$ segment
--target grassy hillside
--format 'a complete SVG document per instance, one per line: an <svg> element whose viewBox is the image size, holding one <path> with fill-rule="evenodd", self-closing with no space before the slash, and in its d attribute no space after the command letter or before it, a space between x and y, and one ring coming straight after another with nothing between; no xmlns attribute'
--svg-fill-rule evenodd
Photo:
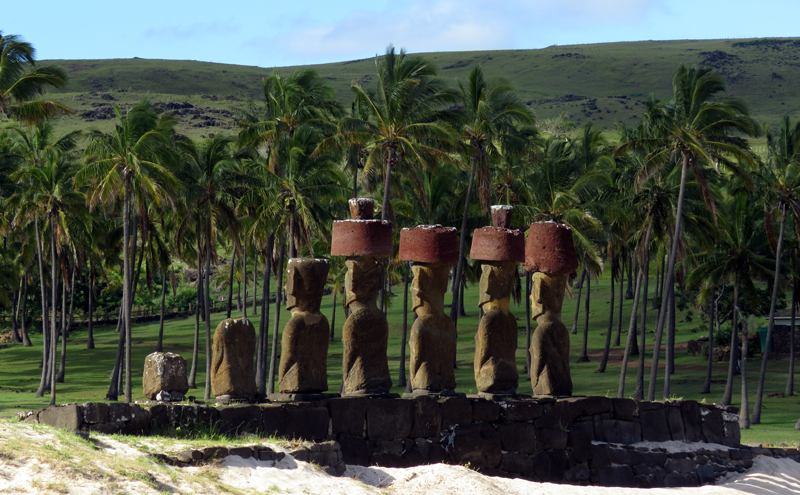
<svg viewBox="0 0 800 495"><path fill-rule="evenodd" d="M540 120L553 118L562 114L579 125L588 121L612 130L617 123L633 123L641 113L646 98L651 92L661 98L668 98L671 90L671 78L678 63L710 65L726 78L730 94L745 99L758 120L776 123L783 114L800 117L800 96L795 88L800 79L800 38L787 39L650 41L549 47L545 49L427 53L423 55L438 66L443 77L453 82L464 78L474 65L480 63L490 78L505 77L513 83L522 99L534 109ZM72 107L77 115L63 119L62 126L68 128L85 127L87 123L103 128L110 124L111 104L127 105L146 96L181 115L181 131L195 137L222 132L231 132L231 109L241 105L242 100L258 97L261 80L275 69L190 61L133 59L105 60L47 60L40 63L61 65L69 74L70 84L57 97ZM351 84L356 80L368 87L375 77L373 58L312 66L327 79L345 107L352 101ZM288 74L299 67L286 67L277 70Z"/></svg>

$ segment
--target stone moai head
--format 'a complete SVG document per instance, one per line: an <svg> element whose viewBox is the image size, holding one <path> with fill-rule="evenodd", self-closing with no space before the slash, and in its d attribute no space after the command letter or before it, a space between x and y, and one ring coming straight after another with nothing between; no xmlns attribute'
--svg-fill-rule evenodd
<svg viewBox="0 0 800 495"><path fill-rule="evenodd" d="M420 266L415 266L415 275L411 283L412 305L412 311L415 311L425 303L433 305L443 305L443 296L447 289L450 266L445 264L428 264Z"/></svg>
<svg viewBox="0 0 800 495"><path fill-rule="evenodd" d="M348 305L355 301L367 303L376 301L381 282L382 266L375 257L366 257L362 259L350 259L345 262L348 268L345 276L346 296L346 304Z"/></svg>
<svg viewBox="0 0 800 495"><path fill-rule="evenodd" d="M287 310L296 308L307 311L318 311L320 306L324 288L330 266L328 260L311 258L291 258L287 265L287 282L285 287L287 292Z"/></svg>
<svg viewBox="0 0 800 495"><path fill-rule="evenodd" d="M553 317L560 319L564 294L568 276L567 274L553 274L549 275L541 272L532 272L531 309L532 319L536 320L540 316L547 314Z"/></svg>
<svg viewBox="0 0 800 495"><path fill-rule="evenodd" d="M482 265L482 271L479 306L481 307L487 303L504 299L510 297L513 286L516 267L515 263L501 262L495 263L486 263Z"/></svg>

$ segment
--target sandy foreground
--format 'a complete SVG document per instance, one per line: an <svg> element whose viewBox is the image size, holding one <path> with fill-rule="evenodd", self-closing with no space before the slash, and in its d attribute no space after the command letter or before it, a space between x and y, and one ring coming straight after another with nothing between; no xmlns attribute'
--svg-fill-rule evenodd
<svg viewBox="0 0 800 495"><path fill-rule="evenodd" d="M640 489L561 485L485 476L464 467L438 464L405 469L349 466L344 477L332 477L316 466L296 460L288 455L280 461L260 461L233 456L203 466L173 467L160 462L151 455L158 453L175 453L200 444L168 439L93 435L89 441L63 431L45 426L0 421L0 493L52 493L75 494L114 493L248 493L421 495L426 494L489 495L537 495L568 494L572 495L695 494L729 495L742 493L779 495L800 493L800 464L787 459L760 457L748 472L724 479L717 485L694 488ZM278 451L288 452L291 447L264 443Z"/></svg>

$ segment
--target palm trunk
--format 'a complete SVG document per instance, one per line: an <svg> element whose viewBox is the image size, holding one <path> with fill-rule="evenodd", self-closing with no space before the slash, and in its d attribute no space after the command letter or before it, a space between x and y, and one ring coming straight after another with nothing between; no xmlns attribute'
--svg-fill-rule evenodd
<svg viewBox="0 0 800 495"><path fill-rule="evenodd" d="M199 357L199 344L200 314L202 306L201 301L203 292L202 273L201 257L198 251L198 280L196 296L195 321L193 340L192 363L188 379L188 386L192 389L196 388L196 381L197 365Z"/></svg>
<svg viewBox="0 0 800 495"><path fill-rule="evenodd" d="M620 346L621 334L623 322L624 292L623 294L625 283L625 256L618 256L621 264L619 275L620 280L619 287L618 315L617 322L617 329L614 342L614 346Z"/></svg>
<svg viewBox="0 0 800 495"><path fill-rule="evenodd" d="M253 305L252 312L254 316L258 314L257 311L257 301L258 297L257 292L257 283L258 261L258 254L254 247L253 258L254 258L253 281Z"/></svg>
<svg viewBox="0 0 800 495"><path fill-rule="evenodd" d="M243 318L247 318L247 256L247 238L245 234L243 245L242 272L243 298L242 306Z"/></svg>
<svg viewBox="0 0 800 495"><path fill-rule="evenodd" d="M630 319L629 330L625 350L621 367L620 378L618 388L618 398L624 398L625 381L627 370L627 366L635 340L636 342L636 330L635 332L637 309L639 301L639 296L643 275L641 271L637 277L636 285L636 289L634 292L634 300Z"/></svg>
<svg viewBox="0 0 800 495"><path fill-rule="evenodd" d="M615 288L614 265L614 257L612 257L610 261L611 283L611 293L609 319L603 356L599 365L595 373L605 373L610 352L611 340L611 336L613 332L613 328L615 307Z"/></svg>
<svg viewBox="0 0 800 495"><path fill-rule="evenodd" d="M671 375L674 374L675 337L675 329L676 311L674 285L663 289L667 291L670 301L668 308L668 343L666 350L664 388L663 396L666 401L671 397Z"/></svg>
<svg viewBox="0 0 800 495"><path fill-rule="evenodd" d="M56 356L56 349L58 341L58 328L56 324L57 298L57 280L56 257L55 225L55 218L51 217L50 221L51 249L51 308L50 321L51 329L50 366L50 406L55 405L56 399L56 368L55 364Z"/></svg>
<svg viewBox="0 0 800 495"><path fill-rule="evenodd" d="M459 312L460 299L457 297L460 291L459 283L462 275L465 257L465 244L467 233L467 222L472 190L478 164L477 157L472 157L472 167L470 173L462 218L459 242L458 261L452 284L453 301L451 305L450 318L457 324Z"/></svg>
<svg viewBox="0 0 800 495"><path fill-rule="evenodd" d="M465 279L462 276L462 281L459 293L459 316L467 316L465 312L464 296L467 284Z"/></svg>
<svg viewBox="0 0 800 495"><path fill-rule="evenodd" d="M230 319L232 310L233 290L233 286L235 267L236 251L235 244L232 252L230 264L229 284L228 297L227 311L226 315L226 319Z"/></svg>
<svg viewBox="0 0 800 495"><path fill-rule="evenodd" d="M675 295L675 287L673 283L670 287L665 289L669 291L670 303L670 311L667 322L669 332L668 333L667 364L670 376L675 373L675 353L676 331L676 325L677 313Z"/></svg>
<svg viewBox="0 0 800 495"><path fill-rule="evenodd" d="M270 357L269 372L267 387L267 393L270 394L274 393L274 380L277 361L278 334L280 322L280 315L282 307L283 293L283 287L284 261L286 246L285 240L281 240L281 246L278 264L278 271L276 297L276 306L274 318L272 341L272 345Z"/></svg>
<svg viewBox="0 0 800 495"><path fill-rule="evenodd" d="M730 405L732 400L734 374L736 370L738 345L738 315L734 309L732 317L731 345L730 348L730 360L726 385L723 396L720 402L723 405ZM740 284L740 277L738 271L735 277L733 308L738 307Z"/></svg>
<svg viewBox="0 0 800 495"><path fill-rule="evenodd" d="M655 397L655 389L658 373L658 364L665 321L669 299L670 288L674 285L674 273L680 237L683 208L684 204L686 181L688 170L688 156L684 156L682 163L681 179L677 206L675 226L668 260L664 277L664 286L661 307L658 317L651 368L650 382L648 388L648 401L653 401Z"/></svg>
<svg viewBox="0 0 800 495"><path fill-rule="evenodd" d="M785 396L793 396L795 360L795 319L797 303L797 291L796 278L795 281L795 286L792 292L790 334L789 374L788 375ZM23 333L24 331L24 324L23 326Z"/></svg>
<svg viewBox="0 0 800 495"><path fill-rule="evenodd" d="M770 313L767 334L767 344L762 351L762 360L755 404L751 420L752 424L760 424L761 412L762 407L765 381L767 370L767 362L769 355L769 344L772 340L774 325L774 321L778 296L780 281L782 255L786 217L786 209L782 207L781 214L781 221L779 237L776 253L775 269L773 291L771 300ZM793 347L791 351L793 354Z"/></svg>
<svg viewBox="0 0 800 495"><path fill-rule="evenodd" d="M265 265L264 284L262 292L262 313L260 321L261 351L258 358L260 362L259 373L257 376L257 388L259 397L266 397L267 359L269 326L270 304L271 262L274 244L274 235L270 234L267 238L267 243L265 253Z"/></svg>
<svg viewBox="0 0 800 495"><path fill-rule="evenodd" d="M45 281L43 257L43 248L39 226L38 217L35 217L35 227L37 251L39 270L39 279L41 295L42 313L42 320L43 350L42 359L42 372L38 389L35 393L35 397L43 397L49 383L48 365L49 361L49 352L50 340L47 322L48 314L48 302Z"/></svg>
<svg viewBox="0 0 800 495"><path fill-rule="evenodd" d="M643 254L643 260L640 268L644 275L642 291L642 314L640 322L640 342L637 376L637 383L636 390L634 394L634 399L641 400L644 396L644 379L645 367L646 345L646 323L647 301L649 278L649 244L645 244ZM648 230L648 242L649 240L650 227Z"/></svg>
<svg viewBox="0 0 800 495"><path fill-rule="evenodd" d="M165 274L163 267L161 267L162 287L162 294L160 308L160 312L159 331L156 352L163 352L163 335L165 315L165 304L167 289L167 282Z"/></svg>
<svg viewBox="0 0 800 495"><path fill-rule="evenodd" d="M27 311L28 289L28 275L26 270L23 276L23 291L21 303L21 338L22 336L23 347L31 347L32 345L27 330Z"/></svg>
<svg viewBox="0 0 800 495"><path fill-rule="evenodd" d="M576 306L571 333L576 336L577 332L577 328L581 302L583 286L587 276L587 269L585 266L582 272L581 271L581 276L578 289L579 289L578 294L576 301Z"/></svg>
<svg viewBox="0 0 800 495"><path fill-rule="evenodd" d="M205 351L206 355L204 400L210 400L211 396L211 342L210 301L210 287L211 249L211 215L209 210L206 217L206 247L204 301L205 321Z"/></svg>
<svg viewBox="0 0 800 495"><path fill-rule="evenodd" d="M130 226L131 222L131 184L130 178L126 177L124 188L124 218L123 222L124 242L124 251L123 255L124 259L123 302L123 320L122 331L125 335L125 402L128 403L132 402L132 380L131 367L132 361L131 350L132 346L131 333L131 309L133 297L131 293L132 289L132 262Z"/></svg>
<svg viewBox="0 0 800 495"><path fill-rule="evenodd" d="M12 334L12 342L17 343L21 342L21 338L18 329L18 315L21 302L21 278L20 280L20 289L13 291L12 295L11 304Z"/></svg>
<svg viewBox="0 0 800 495"><path fill-rule="evenodd" d="M129 277L130 282L129 295L127 310L127 319L125 361L125 391L126 403L132 403L132 317L135 292L137 286L145 252L145 232L143 227L137 232L137 228L139 219L135 217L133 226L131 252L132 257L129 269L130 270ZM142 241L142 246L137 260L136 254L137 234ZM135 275L133 270L134 264L136 267Z"/></svg>
<svg viewBox="0 0 800 495"><path fill-rule="evenodd" d="M629 300L634 298L633 291L633 255L630 255L628 260L627 267L627 287L625 295L625 299Z"/></svg>
<svg viewBox="0 0 800 495"><path fill-rule="evenodd" d="M714 334L714 294L713 291L709 299L709 314L708 354L708 360L705 380L700 393L702 394L706 394L710 393L713 367Z"/></svg>
<svg viewBox="0 0 800 495"><path fill-rule="evenodd" d="M587 272L586 283L586 289L587 289L585 302L584 315L584 328L581 351L580 355L577 362L581 363L584 362L589 362L588 353L588 341L589 319L590 298L591 288L591 274Z"/></svg>
<svg viewBox="0 0 800 495"><path fill-rule="evenodd" d="M72 271L70 287L70 300L68 317L67 332L67 336L72 329L74 325L74 307L75 285L75 273L77 270L77 266L73 263Z"/></svg>
<svg viewBox="0 0 800 495"><path fill-rule="evenodd" d="M739 425L741 429L749 429L752 422L749 413L749 401L747 375L747 358L749 330L745 316L739 310L736 306L733 311L738 311L742 320L743 326L743 334L741 360L741 401Z"/></svg>
<svg viewBox="0 0 800 495"><path fill-rule="evenodd" d="M119 382L121 371L121 367L124 356L123 357L125 342L125 332L120 330L118 337L118 344L116 354L114 367L109 378L110 381L109 388L106 395L106 400L117 401L118 399L120 387Z"/></svg>
<svg viewBox="0 0 800 495"><path fill-rule="evenodd" d="M93 297L95 280L93 264L90 260L89 275L89 285L87 297L88 301L88 328L87 349L94 349L95 347L93 335L93 310L94 308L93 303L94 295Z"/></svg>
<svg viewBox="0 0 800 495"><path fill-rule="evenodd" d="M402 334L400 346L400 357L398 381L398 386L406 386L406 371L405 367L406 355L406 347L408 324L407 318L408 314L408 306L409 276L408 271L404 277L403 315L403 321ZM406 269L410 272L410 267L406 263Z"/></svg>
<svg viewBox="0 0 800 495"><path fill-rule="evenodd" d="M66 356L67 326L68 321L67 310L67 284L61 281L62 293L61 324L61 334L62 344L60 352L60 359L59 368L56 379L58 383L64 383Z"/></svg>

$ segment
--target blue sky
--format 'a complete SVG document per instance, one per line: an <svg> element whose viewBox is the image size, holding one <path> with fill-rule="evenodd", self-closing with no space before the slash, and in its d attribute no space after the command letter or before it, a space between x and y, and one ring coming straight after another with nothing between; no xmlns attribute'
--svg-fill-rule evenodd
<svg viewBox="0 0 800 495"><path fill-rule="evenodd" d="M386 0L312 1L232 0L210 1L137 0L128 2L113 0L42 0L32 8L4 9L0 29L6 34L19 34L36 47L38 59L152 58L206 61L266 67L323 63L371 57L384 51L388 44L414 52L541 48L552 45L647 40L777 37L799 37L800 2L796 0L516 0L498 1L476 0Z"/></svg>

